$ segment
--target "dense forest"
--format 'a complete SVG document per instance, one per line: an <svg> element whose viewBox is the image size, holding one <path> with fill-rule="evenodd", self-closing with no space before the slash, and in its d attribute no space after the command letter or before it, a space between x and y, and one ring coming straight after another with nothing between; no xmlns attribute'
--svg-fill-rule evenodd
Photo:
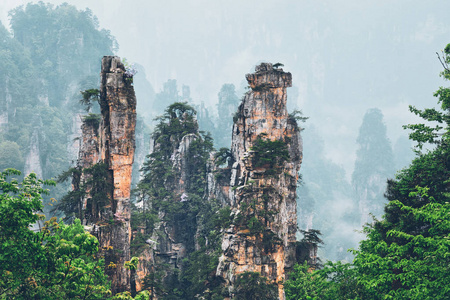
<svg viewBox="0 0 450 300"><path fill-rule="evenodd" d="M217 93L217 104L214 110L191 99L190 86L182 85L180 94L177 81L169 78L158 93L147 80L144 67L121 60L126 87L136 90L137 108L134 160L131 178L130 219L114 211L113 194L117 188L109 184L110 172L105 162L86 166L80 163L87 128L97 131L106 128L103 82L98 77L103 57L115 55L119 45L109 31L99 28L98 20L89 9L80 10L68 4L56 6L40 2L16 8L10 12L10 30L0 25L0 299L283 299L438 299L445 299L450 292L450 255L449 156L450 88L440 87L435 93L439 109L409 107L412 113L423 119L423 123L404 125L410 138L392 146L388 138L383 113L378 107L367 110L359 130L355 166L350 180L346 179L344 168L325 157L322 138L301 111L295 109L285 116L286 127L295 134L272 140L263 132L249 140L248 158L239 156L238 135L241 127L258 132L257 128L246 128L253 98L275 101L277 93L272 91L276 86L251 82L241 100L234 84L224 84ZM223 247L237 236L245 240L241 245L254 242L252 258L265 267L264 256L275 253L295 253L295 263L285 265L283 277L274 277L275 262L268 262L268 271L243 270L231 275L233 251ZM124 227L130 226L129 258L117 267L115 258L124 254L105 243L94 228ZM295 232L288 231L297 241L282 242L286 238L276 223L287 223L280 212L285 206L273 206L286 198L276 190L296 193ZM450 81L450 44L437 56L443 68L441 76ZM122 268L129 278L129 286L118 289L112 277ZM289 82L280 64L258 66ZM296 142L301 132L303 151ZM291 172L301 160L301 171ZM280 110L273 113L277 118L284 113ZM414 144L414 153L409 149Z"/></svg>

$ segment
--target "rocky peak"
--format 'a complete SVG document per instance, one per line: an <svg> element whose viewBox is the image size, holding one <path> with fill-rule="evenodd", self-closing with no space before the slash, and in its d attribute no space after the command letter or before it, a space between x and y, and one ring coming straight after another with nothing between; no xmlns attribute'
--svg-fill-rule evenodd
<svg viewBox="0 0 450 300"><path fill-rule="evenodd" d="M258 88L263 88L265 87L274 88L278 87L281 88L292 87L292 78L291 73L286 73L280 68L274 68L271 63L262 63L255 67L255 73L249 74L246 75L246 78L251 88L254 90Z"/></svg>
<svg viewBox="0 0 450 300"><path fill-rule="evenodd" d="M119 57L113 56L105 56L102 60L100 95L99 103L101 108L101 116L91 115L84 117L82 128L82 134L77 165L80 170L84 170L98 166L105 169L103 178L93 178L102 182L101 198L92 196L96 189L89 187L80 205L83 209L84 222L92 228L92 233L97 236L101 246L104 251L106 264L114 267L108 269L108 274L112 282L112 289L114 293L130 289L130 275L128 270L124 268L124 262L130 260L130 241L131 237L130 218L130 196L135 143L136 109L136 99L132 82L132 77L127 72ZM73 184L74 190L92 179L95 175L83 173L80 177L74 178ZM103 203L93 203L100 199Z"/></svg>
<svg viewBox="0 0 450 300"><path fill-rule="evenodd" d="M286 273L296 261L295 252L295 234L297 230L296 207L296 188L302 156L302 146L299 127L294 119L289 117L286 107L286 88L292 85L292 75L274 67L267 62L256 67L256 73L245 75L251 88L246 94L236 113L233 129L231 153L234 159L229 192L230 201L235 218L233 224L224 234L222 242L222 254L216 274L223 278L232 291L237 275L249 271L259 273L278 286L279 298L284 299L283 281Z"/></svg>

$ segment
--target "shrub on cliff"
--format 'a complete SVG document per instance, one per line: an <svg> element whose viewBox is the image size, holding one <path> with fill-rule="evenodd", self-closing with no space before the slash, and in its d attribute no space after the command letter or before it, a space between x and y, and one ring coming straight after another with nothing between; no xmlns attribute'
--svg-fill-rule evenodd
<svg viewBox="0 0 450 300"><path fill-rule="evenodd" d="M254 153L253 159L253 163L255 167L268 167L268 169L278 168L282 166L284 162L289 161L290 159L288 150L287 145L284 141L278 140L272 141L264 138L264 135L260 135L254 143L251 149Z"/></svg>
<svg viewBox="0 0 450 300"><path fill-rule="evenodd" d="M235 285L235 300L274 300L278 299L277 286L268 282L267 278L263 277L257 272L245 272L238 275Z"/></svg>

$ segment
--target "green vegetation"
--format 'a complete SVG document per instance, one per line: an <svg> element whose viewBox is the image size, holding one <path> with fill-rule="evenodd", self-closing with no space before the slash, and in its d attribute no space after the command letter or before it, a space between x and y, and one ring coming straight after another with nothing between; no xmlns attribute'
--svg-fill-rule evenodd
<svg viewBox="0 0 450 300"><path fill-rule="evenodd" d="M99 97L99 90L90 88L98 85L96 70L102 56L113 53L118 45L108 31L99 29L97 20L88 9L81 11L66 3L56 7L40 2L19 7L11 12L11 33L0 24L0 113L2 122L0 130L0 299L133 299L132 293L125 292L112 296L102 255L100 250L98 240L84 230L81 220L100 221L113 189L105 180L108 171L102 163L84 169L69 168L67 148L74 115L83 109L95 113L94 103ZM150 244L158 248L168 235L160 225L175 233L174 240L186 246L185 260L173 262L171 257L156 256L144 281L144 291L134 299L176 299L222 299L228 295L215 273L221 252L221 238L224 230L233 224L248 235L258 236L257 243L267 252L281 241L267 226L278 212L269 210L269 202L278 198L272 187L258 185L256 179L234 189L251 197L243 197L240 214L234 217L230 208L215 200L208 199L206 188L209 156L213 148L212 137L198 129L195 108L180 100L175 80L169 80L153 102L156 110L171 104L157 120L153 136L155 147L143 167L143 179L137 186L138 205L133 205L131 224L133 235L131 250L133 256L140 255ZM417 143L416 157L409 167L398 172L395 178L388 181L386 197L389 202L384 208L385 215L363 229L367 236L353 252L355 259L351 264L326 262L322 270L313 262L297 265L284 284L287 299L445 299L450 292L450 204L450 146L450 89L442 87L435 93L441 108L421 110L411 106L410 111L425 119L425 123L404 126L412 131L409 137ZM357 142L360 146L352 180L357 189L381 194L371 179L393 175L393 160L381 112L374 108L366 113ZM283 175L283 165L291 160L286 140L271 141L261 134L251 148L253 166L265 169L266 175ZM277 287L257 272L246 272L236 277L234 299L277 299ZM232 113L238 101L233 85L224 85L219 94L219 125L214 134L222 137L219 146L228 146L224 133L231 128ZM323 202L334 192L345 198L347 186L336 178L345 178L342 169L330 163L319 162L313 167L331 169L329 178L322 178L316 182L339 187L322 189L321 194L311 188L310 193ZM51 178L62 173L52 195L62 195L70 184L67 180L70 176L75 189L59 201L52 199L45 185L54 186L54 181L40 180L34 172L24 178L21 172L10 168L24 170L32 153L43 178ZM296 244L299 252L305 253L322 243L319 230L303 231L304 239ZM231 166L233 162L229 148L221 148L215 155L216 166ZM183 153L183 179L179 168L174 168L174 154L184 140L189 142ZM450 43L440 59L444 69L441 76L450 81ZM85 123L97 128L101 119L98 114L90 113L82 118ZM65 213L65 222L54 217L47 220L45 214L56 201L54 212ZM298 110L289 115L290 124L306 120ZM134 257L124 265L135 275L139 259ZM264 83L253 90L266 91L272 87ZM117 226L122 220L111 218L108 224ZM216 175L229 179L227 171ZM82 89L82 99L73 91ZM272 66L277 70L284 65L277 63ZM235 123L240 116L239 110L233 118ZM128 67L126 77L135 72ZM430 150L424 150L425 144L432 144ZM313 212L313 200L307 210ZM371 210L381 216L381 206L379 210ZM381 196L370 200L381 202ZM327 228L328 237L334 232Z"/></svg>
<svg viewBox="0 0 450 300"><path fill-rule="evenodd" d="M196 113L194 109L185 103L176 102L170 105L166 110L164 115L157 118L159 122L156 126L153 134L153 138L157 147L148 157L141 171L144 173L143 178L138 185L138 189L140 196L140 200L143 201L143 209L152 208L153 213L157 215L159 211L165 212L165 220L174 220L173 215L183 210L183 206L188 205L188 203L176 201L173 192L173 186L177 175L172 168L171 156L178 147L183 137L189 134L193 134L195 149L200 152L198 159L205 159L205 151L208 147L212 147L208 136L205 136L205 143L196 140L201 138L197 134L198 127L194 117ZM195 178L204 177L204 171L199 174L195 174ZM190 162L195 165L195 160ZM199 189L204 188L200 184Z"/></svg>
<svg viewBox="0 0 450 300"><path fill-rule="evenodd" d="M231 163L232 165L232 155L231 150L225 147L221 147L214 155L215 161L216 166L228 165L229 167Z"/></svg>
<svg viewBox="0 0 450 300"><path fill-rule="evenodd" d="M303 129L305 128L299 128L298 123L301 122L303 123L310 118L308 117L304 117L302 112L303 111L295 109L292 113L289 113L288 118L291 124L294 124L295 127L301 131L305 130Z"/></svg>
<svg viewBox="0 0 450 300"><path fill-rule="evenodd" d="M39 180L33 172L20 182L14 177L22 175L18 170L8 169L0 174L0 299L53 299L57 300L68 299L137 299L142 300L149 299L148 292L144 291L134 298L127 292L117 294L111 298L110 283L105 273L104 260L99 251L99 242L94 236L85 231L79 219L74 219L71 225L67 225L53 217L44 223L45 215L39 213L43 210L42 196L50 191L43 189L43 185L54 186L54 181ZM130 261L125 263L125 267L134 270L137 265L137 258L133 257Z"/></svg>
<svg viewBox="0 0 450 300"><path fill-rule="evenodd" d="M284 163L290 160L290 158L287 145L285 141L279 140L272 141L268 139L264 138L264 135L260 135L254 143L251 149L254 153L252 160L253 164L256 168L263 167L267 169L266 174L270 175L279 174Z"/></svg>
<svg viewBox="0 0 450 300"><path fill-rule="evenodd" d="M83 120L84 124L86 124L96 129L98 128L100 124L102 119L102 115L101 114L97 114L89 113L88 115L84 116L83 115Z"/></svg>
<svg viewBox="0 0 450 300"><path fill-rule="evenodd" d="M267 253L274 250L275 246L280 244L281 240L275 233L268 229L269 225L273 220L277 212L269 209L270 201L276 201L279 197L274 188L270 186L260 186L262 187L253 186L253 182L249 181L247 186L242 187L241 192L246 195L242 197L240 205L240 211L233 221L233 224L243 230L248 229L250 234L256 237L257 246L262 249Z"/></svg>
<svg viewBox="0 0 450 300"><path fill-rule="evenodd" d="M197 123L195 119L196 111L188 103L175 102L167 107L164 114L157 118L158 123L153 133L155 144L154 151L148 156L143 168L143 179L139 182L137 190L139 197L140 207L134 207L132 213L132 229L140 232L133 238L132 245L133 255L137 255L146 245L145 241L149 239L156 234L158 239L155 243L164 243L165 234L157 229L159 221L164 221L166 226L173 228L176 234L175 239L186 246L187 258L182 261L182 269L174 268L162 259L157 259L151 267L152 271L145 279L145 286L164 299L195 299L196 295L206 293L211 297L218 297L221 293L219 280L215 276L213 271L217 267L220 247L220 231L231 223L231 209L222 207L215 200L206 200L207 166L207 161L213 148L212 139L209 134L198 131ZM173 155L183 141L189 141L189 146L184 154L184 184L185 192L180 195L175 193L181 175L179 169L174 169L173 162Z"/></svg>
<svg viewBox="0 0 450 300"><path fill-rule="evenodd" d="M44 181L37 179L35 174L31 173L21 183L14 179L7 180L21 174L17 171L10 169L0 174L0 247L0 299L104 299L110 294L107 278L103 271L103 259L94 258L98 250L98 242L96 238L85 232L79 220L75 220L73 224L69 226L62 223L53 218L41 225L45 216L39 214L43 207L41 195L49 192L42 188L42 184L55 185L50 181ZM39 228L32 229L32 225Z"/></svg>
<svg viewBox="0 0 450 300"><path fill-rule="evenodd" d="M240 300L274 300L278 299L278 292L277 285L269 283L267 278L263 277L257 272L245 272L237 276L235 287L235 299Z"/></svg>
<svg viewBox="0 0 450 300"><path fill-rule="evenodd" d="M318 248L322 246L324 243L320 236L322 235L320 231L313 229L308 230L299 230L303 236L302 240L298 241L296 248L297 261L303 263L307 263L310 269L315 270L322 266L321 260L317 255Z"/></svg>
<svg viewBox="0 0 450 300"><path fill-rule="evenodd" d="M98 102L100 97L100 91L97 89L86 89L88 90L80 91L80 92L82 95L82 99L79 100L80 104L84 105L85 107L86 112L89 112L91 109L93 105L93 102Z"/></svg>
<svg viewBox="0 0 450 300"><path fill-rule="evenodd" d="M326 263L324 269L309 274L304 267L297 266L285 284L287 299L297 299L301 298L312 299L446 299L450 291L450 262L449 258L450 248L449 234L450 230L449 177L450 148L448 147L450 134L450 88L441 88L435 93L442 110L432 109L419 110L413 107L409 109L427 121L434 121L440 124L434 127L425 124L407 125L412 131L410 138L418 143L417 156L408 168L399 171L395 179L389 181L386 196L389 201L385 208L385 215L379 220L370 225L365 226L366 239L360 242L359 249L353 251L355 258L352 264ZM450 43L445 49L443 60L448 64L450 60ZM420 151L425 143L433 143L436 147L423 153ZM446 79L450 80L450 71L445 68L441 75Z"/></svg>
<svg viewBox="0 0 450 300"><path fill-rule="evenodd" d="M79 11L73 6L66 3L58 6L38 2L20 6L10 12L11 33L0 24L0 78L0 104L1 118L8 121L0 129L0 156L14 145L16 154L11 157L11 163L6 167L13 167L25 172L25 160L32 158L36 169L27 171L42 172L42 178L53 178L68 169L71 158L67 150L72 140L71 136L75 114L83 108L79 103L80 94L73 91L86 90L83 97L94 99L97 93L89 87L98 85L98 67L104 55L111 55L117 48L117 43L108 31L99 29L98 21L89 9ZM44 195L44 211L48 213L51 207L48 205L50 197L61 198L69 187L67 183L53 188L50 196Z"/></svg>
<svg viewBox="0 0 450 300"><path fill-rule="evenodd" d="M90 167L82 170L78 168L71 168L58 177L58 182L62 183L70 178L72 178L73 189L64 196L57 203L52 211L63 211L68 222L76 218L83 220L86 219L95 223L96 221L101 219L101 215L103 212L103 208L110 203L110 195L112 191L112 186L108 183L107 176L107 166L103 163L97 163ZM86 202L86 207L83 209L83 202Z"/></svg>

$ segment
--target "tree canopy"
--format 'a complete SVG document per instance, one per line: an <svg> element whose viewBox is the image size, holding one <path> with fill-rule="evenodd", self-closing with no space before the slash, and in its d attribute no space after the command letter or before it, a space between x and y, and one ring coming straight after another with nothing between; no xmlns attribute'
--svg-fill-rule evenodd
<svg viewBox="0 0 450 300"><path fill-rule="evenodd" d="M367 238L361 241L358 249L353 251L355 258L352 264L327 263L323 269L310 274L305 272L305 268L297 267L286 284L287 299L446 299L450 291L450 222L449 185L450 149L449 144L450 128L450 89L442 87L434 94L438 99L440 110L434 108L422 110L410 106L411 111L429 122L437 122L439 125L418 124L408 125L404 127L411 130L410 138L417 143L416 157L409 167L398 172L395 179L389 180L386 195L389 202L385 207L385 216L364 228ZM450 61L450 43L444 50L442 61L445 69L441 74L445 79L450 80L450 71L446 67ZM425 143L431 143L435 147L429 150L422 151Z"/></svg>

